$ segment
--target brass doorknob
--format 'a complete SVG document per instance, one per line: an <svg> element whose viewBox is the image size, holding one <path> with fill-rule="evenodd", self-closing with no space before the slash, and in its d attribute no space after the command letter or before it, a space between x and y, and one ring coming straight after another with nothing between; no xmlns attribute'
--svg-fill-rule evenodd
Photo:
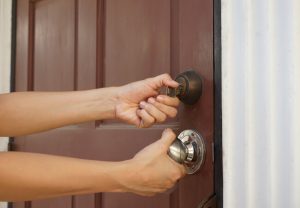
<svg viewBox="0 0 300 208"><path fill-rule="evenodd" d="M196 103L200 97L202 93L202 80L200 76L194 70L190 69L178 75L175 79L179 84L179 87L175 89L176 88L172 88L168 87L167 89L167 93L166 94L172 97L178 96L177 97L185 104L192 105Z"/></svg>
<svg viewBox="0 0 300 208"><path fill-rule="evenodd" d="M199 133L194 130L184 130L179 134L177 138L172 144L169 148L168 153L169 156L174 160L179 163L184 165L188 174L192 174L197 172L200 169L204 162L205 158L206 151L205 147L205 143L203 138Z"/></svg>

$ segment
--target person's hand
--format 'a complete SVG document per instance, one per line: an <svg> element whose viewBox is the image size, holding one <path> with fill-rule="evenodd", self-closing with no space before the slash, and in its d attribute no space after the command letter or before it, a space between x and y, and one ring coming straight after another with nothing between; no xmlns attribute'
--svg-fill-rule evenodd
<svg viewBox="0 0 300 208"><path fill-rule="evenodd" d="M129 160L129 169L127 166L127 171L122 175L125 175L125 180L124 177L121 183L124 188L123 190L145 196L151 196L155 194L164 192L174 186L177 181L186 174L184 166L179 164L170 158L167 154L169 147L172 143L175 140L176 136L171 129L166 129L163 133L161 139L150 145L146 147L135 155L133 159Z"/></svg>
<svg viewBox="0 0 300 208"><path fill-rule="evenodd" d="M174 118L177 114L177 108L179 104L179 99L176 97L170 97L166 95L159 95L159 89L164 86L174 88L178 87L178 83L173 80L168 74L163 74L158 76L140 81L134 82L120 87L118 91L117 101L116 108L116 118L141 128L149 127L157 122L160 123L165 121L169 117Z"/></svg>

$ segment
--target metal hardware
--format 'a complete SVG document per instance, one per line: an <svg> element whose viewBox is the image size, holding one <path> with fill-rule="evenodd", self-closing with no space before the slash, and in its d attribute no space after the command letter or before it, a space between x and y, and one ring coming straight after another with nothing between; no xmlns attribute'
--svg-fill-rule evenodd
<svg viewBox="0 0 300 208"><path fill-rule="evenodd" d="M188 174L193 174L197 172L201 167L204 162L205 158L206 151L205 147L205 143L203 138L199 133L194 130L184 130L179 134L177 138L172 144L169 148L168 155L174 160L179 163L184 165Z"/></svg>
<svg viewBox="0 0 300 208"><path fill-rule="evenodd" d="M214 196L210 196L208 199L201 201L201 203L196 207L199 208L216 208L217 206L217 204L216 195L212 195Z"/></svg>
<svg viewBox="0 0 300 208"><path fill-rule="evenodd" d="M185 104L191 105L196 103L200 97L202 93L202 82L201 78L194 70L190 69L190 70L184 72L178 75L175 79L179 84L180 85L176 89L168 87L167 89L167 93L166 94L172 97L176 96Z"/></svg>

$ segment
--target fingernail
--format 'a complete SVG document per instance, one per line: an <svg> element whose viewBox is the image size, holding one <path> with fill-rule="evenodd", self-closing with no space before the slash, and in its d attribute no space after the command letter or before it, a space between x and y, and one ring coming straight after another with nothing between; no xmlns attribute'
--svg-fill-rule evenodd
<svg viewBox="0 0 300 208"><path fill-rule="evenodd" d="M171 129L170 128L166 128L163 132L163 134L168 134L166 133L170 132Z"/></svg>
<svg viewBox="0 0 300 208"><path fill-rule="evenodd" d="M146 103L145 101L141 101L140 103L140 107L143 108L145 107Z"/></svg>
<svg viewBox="0 0 300 208"><path fill-rule="evenodd" d="M171 80L173 84L178 85L180 84L174 80Z"/></svg>
<svg viewBox="0 0 300 208"><path fill-rule="evenodd" d="M155 99L151 97L151 98L148 99L148 102L152 104L156 103L155 102Z"/></svg>
<svg viewBox="0 0 300 208"><path fill-rule="evenodd" d="M163 100L162 96L157 96L157 100L162 101Z"/></svg>

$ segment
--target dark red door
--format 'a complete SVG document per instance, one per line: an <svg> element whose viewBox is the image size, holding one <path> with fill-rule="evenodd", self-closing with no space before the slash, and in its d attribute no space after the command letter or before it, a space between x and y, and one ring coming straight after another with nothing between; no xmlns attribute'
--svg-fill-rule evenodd
<svg viewBox="0 0 300 208"><path fill-rule="evenodd" d="M204 200L213 194L213 163L212 158L213 126L213 0L73 0L17 0L16 86L16 91L54 91L79 90L119 85L168 72L174 77L179 73L193 67L204 78L203 93L201 100L193 106L185 106L181 104L178 117L163 124L156 125L148 129L137 129L132 126L113 121L97 121L63 128L34 135L15 138L13 147L15 151L24 151L69 156L88 159L113 161L128 159L142 148L158 139L165 128L169 127L179 132L185 129L195 129L201 133L206 140L207 150L206 161L201 171L194 175L187 176L183 179L169 192L152 197L143 197L131 194L117 193L101 193L79 196L73 196L29 202L14 203L12 207L53 208L63 207L68 208L85 208L89 207L116 208L123 207L134 208L138 207L149 208L195 208Z"/></svg>

